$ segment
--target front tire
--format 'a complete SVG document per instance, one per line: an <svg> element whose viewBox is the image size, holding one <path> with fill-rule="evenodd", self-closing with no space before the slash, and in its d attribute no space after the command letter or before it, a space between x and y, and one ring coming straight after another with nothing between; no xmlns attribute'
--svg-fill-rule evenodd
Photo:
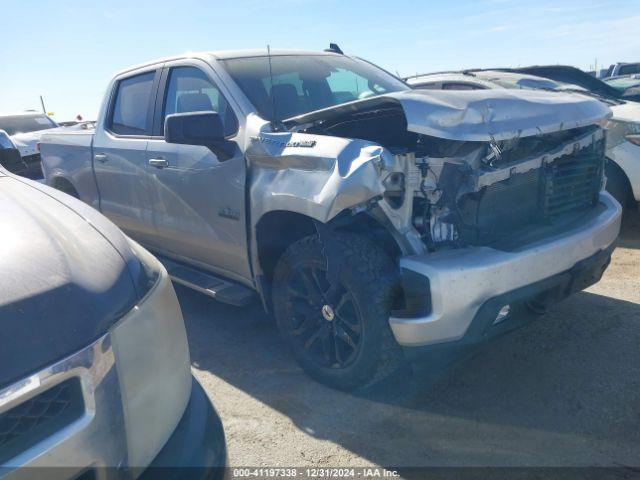
<svg viewBox="0 0 640 480"><path fill-rule="evenodd" d="M388 323L389 315L398 287L396 268L390 258L376 244L358 235L333 232L331 241L336 243L332 246L338 257L339 269L333 284L328 280L324 246L317 235L306 237L291 245L280 259L275 270L273 285L273 303L276 320L281 333L296 359L307 373L315 379L334 388L349 390L385 377L399 365L402 356Z"/></svg>

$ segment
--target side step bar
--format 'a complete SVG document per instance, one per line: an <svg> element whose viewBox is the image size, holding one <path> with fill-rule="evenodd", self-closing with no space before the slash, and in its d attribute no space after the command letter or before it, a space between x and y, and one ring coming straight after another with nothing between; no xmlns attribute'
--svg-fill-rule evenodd
<svg viewBox="0 0 640 480"><path fill-rule="evenodd" d="M198 291L219 301L237 306L244 306L249 304L256 299L255 291L248 287L232 281L218 277L212 274L184 264L168 259L165 257L158 256L159 261L164 265L173 281Z"/></svg>

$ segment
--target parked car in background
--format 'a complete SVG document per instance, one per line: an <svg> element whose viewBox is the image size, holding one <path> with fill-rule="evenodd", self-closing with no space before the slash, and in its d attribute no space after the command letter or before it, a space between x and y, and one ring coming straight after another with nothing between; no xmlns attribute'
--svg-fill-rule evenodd
<svg viewBox="0 0 640 480"><path fill-rule="evenodd" d="M2 245L0 267L0 478L137 478L156 478L148 467L201 467L184 473L186 477L212 473L225 462L225 444L221 422L201 386L191 375L188 345L180 308L167 272L152 255L120 232L110 221L85 204L47 186L11 174L0 168L0 216L2 220Z"/></svg>
<svg viewBox="0 0 640 480"><path fill-rule="evenodd" d="M32 166L26 163L23 159L11 138L4 130L0 130L0 165L9 171L16 174L24 176L36 176L38 175L33 175ZM40 170L39 164L37 169Z"/></svg>
<svg viewBox="0 0 640 480"><path fill-rule="evenodd" d="M74 130L87 130L95 128L95 121L90 121L83 120L79 121L71 121L57 122L60 127L68 128Z"/></svg>
<svg viewBox="0 0 640 480"><path fill-rule="evenodd" d="M504 69L494 69L510 72L520 73L532 75L554 80L560 83L578 86L590 92L611 100L634 101L640 101L640 97L636 96L624 96L622 92L601 79L595 78L580 69L571 66L555 65L549 66L534 66Z"/></svg>
<svg viewBox="0 0 640 480"><path fill-rule="evenodd" d="M608 160L606 165L607 189L624 207L635 207L640 200L640 104L620 99L614 88L582 71L569 67L530 67L508 70L477 70L419 75L406 79L413 88L454 90L475 89L518 89L525 88L569 92L592 96L609 106L612 112L612 116L607 125L608 131L606 156ZM574 84L564 82L569 79L580 83ZM535 76L536 73L547 76Z"/></svg>
<svg viewBox="0 0 640 480"><path fill-rule="evenodd" d="M640 74L640 62L629 63L619 62L610 66L604 75L603 78L620 76L634 74Z"/></svg>
<svg viewBox="0 0 640 480"><path fill-rule="evenodd" d="M605 105L586 96L533 91L418 92L372 63L344 54L335 46L324 52L277 51L205 52L155 61L120 72L110 81L94 133L57 131L43 136L41 146L46 182L98 208L133 237L161 256L174 280L225 302L245 305L257 292L265 308L274 313L281 333L301 366L313 377L334 387L351 389L385 377L407 356L439 346L464 348L517 325L520 311L527 305L536 311L597 281L607 266L620 225L620 206L602 189L605 137L601 125L611 113Z"/></svg>
<svg viewBox="0 0 640 480"><path fill-rule="evenodd" d="M37 144L43 131L59 127L50 117L42 113L32 112L25 112L14 114L0 114L0 130L4 130L11 138L14 144L19 151L25 164L28 165L28 171L23 174L29 178L36 179L42 179L42 174L40 160L40 154L37 147Z"/></svg>
<svg viewBox="0 0 640 480"><path fill-rule="evenodd" d="M623 99L640 99L640 74L639 74L607 78L603 80L609 85L619 91Z"/></svg>

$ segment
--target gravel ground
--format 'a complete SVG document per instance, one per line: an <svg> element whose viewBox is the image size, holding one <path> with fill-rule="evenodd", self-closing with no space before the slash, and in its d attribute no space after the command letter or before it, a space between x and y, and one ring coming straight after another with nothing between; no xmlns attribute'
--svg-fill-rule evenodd
<svg viewBox="0 0 640 480"><path fill-rule="evenodd" d="M275 327L257 307L240 309L222 304L185 288L177 287L189 335L193 369L221 415L226 431L231 466L329 467L336 466L640 466L640 214L627 217L621 242L601 283L562 302L538 320L481 348L474 355L446 368L419 373L406 368L387 381L353 395L332 390L309 379L293 361L278 336Z"/></svg>

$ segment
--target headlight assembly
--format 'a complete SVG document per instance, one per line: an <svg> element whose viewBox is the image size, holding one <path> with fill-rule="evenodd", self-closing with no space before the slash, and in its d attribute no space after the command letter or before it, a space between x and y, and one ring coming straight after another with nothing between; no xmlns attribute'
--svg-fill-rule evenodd
<svg viewBox="0 0 640 480"><path fill-rule="evenodd" d="M128 238L127 239L133 255L132 259L128 260L128 266L133 278L139 300L142 300L156 283L159 277L161 267L157 259L145 249L136 242Z"/></svg>

